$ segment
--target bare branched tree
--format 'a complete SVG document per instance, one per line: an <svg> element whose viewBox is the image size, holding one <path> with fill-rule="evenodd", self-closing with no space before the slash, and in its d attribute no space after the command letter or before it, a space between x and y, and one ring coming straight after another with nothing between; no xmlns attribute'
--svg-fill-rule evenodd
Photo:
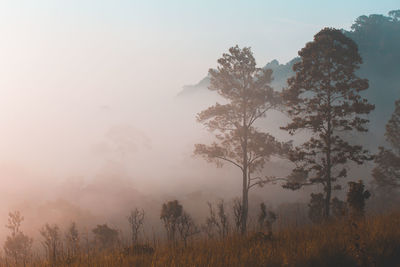
<svg viewBox="0 0 400 267"><path fill-rule="evenodd" d="M180 236L183 242L185 247L187 246L187 240L192 236L199 233L200 232L192 217L186 212L184 211L180 217L178 219L177 229Z"/></svg>
<svg viewBox="0 0 400 267"><path fill-rule="evenodd" d="M217 212L215 212L214 208L211 203L207 202L209 209L209 215L206 219L206 223L203 227L203 229L207 234L210 238L214 237L216 232L217 233L219 237L223 238L227 236L229 232L229 219L227 214L226 213L225 208L225 204L223 200L220 200L217 204Z"/></svg>
<svg viewBox="0 0 400 267"><path fill-rule="evenodd" d="M209 202L207 202L207 203L209 210L209 214L204 225L202 226L202 230L207 234L208 238L214 238L215 236L215 228L216 228L218 223L217 221L215 212L211 203Z"/></svg>
<svg viewBox="0 0 400 267"><path fill-rule="evenodd" d="M77 256L79 252L80 248L80 236L75 222L72 222L68 228L65 234L65 239L67 251L67 256L69 260L71 260Z"/></svg>
<svg viewBox="0 0 400 267"><path fill-rule="evenodd" d="M24 218L19 211L9 212L8 224L5 226L11 231L11 235L7 236L6 240L4 244L4 251L7 258L11 258L14 262L17 267L21 263L25 266L28 257L31 251L33 240L24 234L20 229L21 224Z"/></svg>
<svg viewBox="0 0 400 267"><path fill-rule="evenodd" d="M225 204L223 200L221 200L217 205L218 211L219 225L220 225L219 229L220 235L223 239L224 238L228 235L229 231L229 219L227 214L225 210Z"/></svg>
<svg viewBox="0 0 400 267"><path fill-rule="evenodd" d="M233 207L233 211L234 217L235 228L237 232L240 232L240 230L242 223L243 218L242 217L243 213L242 208L243 210L242 203L241 199L235 198L237 199L234 199Z"/></svg>
<svg viewBox="0 0 400 267"><path fill-rule="evenodd" d="M41 236L42 235L43 239L42 243L46 251L49 261L53 265L57 264L58 258L61 251L61 239L59 226L55 224L51 226L47 224L41 228L40 231Z"/></svg>
<svg viewBox="0 0 400 267"><path fill-rule="evenodd" d="M143 226L145 215L144 209L140 210L137 208L135 208L130 214L128 217L128 221L130 226L131 232L131 240L133 245L136 244L137 244L140 230Z"/></svg>

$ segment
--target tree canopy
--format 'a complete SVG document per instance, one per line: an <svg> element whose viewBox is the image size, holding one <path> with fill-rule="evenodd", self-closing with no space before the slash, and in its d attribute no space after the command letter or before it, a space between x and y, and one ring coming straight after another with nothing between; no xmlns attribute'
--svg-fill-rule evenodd
<svg viewBox="0 0 400 267"><path fill-rule="evenodd" d="M333 185L339 179L347 176L346 164L350 161L360 164L372 158L368 152L359 145L349 143L344 137L346 132L354 131L359 132L366 132L368 120L359 115L365 115L374 109L374 105L370 104L367 100L361 97L360 93L368 88L368 80L359 78L355 73L362 61L356 44L339 30L329 28L325 28L315 35L313 41L306 44L304 48L299 51L300 61L293 66L296 75L288 80L288 88L283 90L283 97L291 122L281 128L293 135L301 130L306 130L310 137L307 141L293 149L290 155L290 159L296 166L284 187L292 189L297 189L304 185L320 184L324 187L325 217L329 216L332 190L341 188Z"/></svg>

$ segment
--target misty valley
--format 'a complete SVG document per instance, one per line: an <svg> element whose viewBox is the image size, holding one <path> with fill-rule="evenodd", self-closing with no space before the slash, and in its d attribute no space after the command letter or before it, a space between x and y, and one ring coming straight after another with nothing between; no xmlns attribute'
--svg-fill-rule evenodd
<svg viewBox="0 0 400 267"><path fill-rule="evenodd" d="M272 44L253 45L254 29L243 21L256 21L267 16L256 11L270 8L253 0L234 8L232 3L197 4L172 1L148 6L138 1L118 1L120 6L103 3L65 4L44 1L36 6L8 6L11 15L4 14L11 26L4 26L4 37L11 42L4 45L4 77L0 79L3 97L0 119L3 123L0 160L1 192L0 219L4 226L0 233L0 266L344 266L400 266L400 10L393 10L384 15L375 14L352 17L353 22L348 25L348 13L324 20L310 11L304 15L294 12L270 21L282 26L281 35L262 37L276 40L278 57L288 59L284 65L275 59L262 66L257 63L268 55L275 58ZM194 79L200 80L197 84L180 86ZM255 13L253 19L247 15L250 10Z"/></svg>

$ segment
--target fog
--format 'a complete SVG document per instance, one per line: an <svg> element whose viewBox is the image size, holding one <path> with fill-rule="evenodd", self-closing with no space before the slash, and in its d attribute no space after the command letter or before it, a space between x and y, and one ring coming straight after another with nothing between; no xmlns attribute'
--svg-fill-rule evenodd
<svg viewBox="0 0 400 267"><path fill-rule="evenodd" d="M123 230L127 228L126 216L134 207L143 208L152 224L146 230L148 234L160 231L159 213L162 202L178 198L199 221L207 210L207 201L214 202L224 198L228 202L241 195L240 173L233 167L227 165L220 169L193 155L194 144L212 140L204 126L196 122L196 114L217 101L218 97L215 93L206 91L184 96L179 95L184 85L195 84L207 75L208 68L215 68L217 59L234 44L252 46L257 62L261 66L276 58L283 62L291 60L305 43L326 24L319 21L314 24L292 18L271 18L270 24L283 26L248 32L246 27L225 31L230 26L227 22L218 28L223 34L213 31L214 24L200 25L206 15L197 14L199 22L192 22L187 14L179 21L164 25L175 13L163 16L161 6L153 13L136 17L139 12L133 7L132 14L107 8L107 4L90 12L88 3L80 12L74 13L73 3L64 6L57 1L44 3L37 6L12 4L2 4L0 59L0 225L6 224L9 211L19 210L25 217L23 228L29 235L37 236L39 228L46 223L57 223L64 226L75 220L83 228L91 229L95 224L106 223ZM294 192L283 190L278 184L254 189L251 196L253 206L265 200L271 207L286 202L305 202L308 190ZM274 110L261 125L283 142L291 138L278 128L284 125L286 117ZM264 171L270 175L286 175L290 171L284 161L273 158ZM332 26L349 27L352 21L361 11L336 21L332 20ZM199 31L198 35L182 26L186 21ZM0 228L0 244L5 238L7 228ZM250 24L262 20L263 14L257 14ZM230 17L229 21L233 23L235 18Z"/></svg>
<svg viewBox="0 0 400 267"><path fill-rule="evenodd" d="M149 220L158 233L160 224L158 218L161 205L164 201L178 198L200 221L207 210L207 201L214 202L223 199L230 201L241 194L240 174L232 167L217 168L213 165L193 156L194 143L211 140L211 136L204 127L195 121L195 114L212 103L216 96L208 92L189 98L181 98L174 95L161 101L156 98L143 98L139 101L131 94L122 90L108 90L115 92L104 99L100 91L88 95L90 90L81 89L81 97L73 96L73 90L69 93L56 89L52 91L39 90L11 91L1 101L5 103L25 102L21 105L11 106L2 115L2 120L10 122L2 124L3 137L0 142L2 149L0 166L1 180L1 220L6 223L8 211L19 210L25 217L25 231L34 236L38 235L38 229L45 223L56 223L64 226L73 221L90 229L98 223L108 223L123 230L127 226L126 217L131 209L137 207L146 209ZM270 205L300 194L284 191L276 185L270 188L255 189L255 196L260 201L268 198ZM271 122L276 132L280 126ZM2 239L7 235L4 228ZM278 175L283 172L274 172Z"/></svg>

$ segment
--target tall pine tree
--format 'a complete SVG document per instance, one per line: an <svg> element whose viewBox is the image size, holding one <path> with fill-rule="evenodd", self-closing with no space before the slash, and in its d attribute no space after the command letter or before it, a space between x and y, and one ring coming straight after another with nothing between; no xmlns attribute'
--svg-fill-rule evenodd
<svg viewBox="0 0 400 267"><path fill-rule="evenodd" d="M267 181L259 175L270 156L281 153L283 144L276 141L274 137L267 133L261 131L255 125L256 121L266 116L266 112L277 105L279 96L269 85L272 79L272 70L268 69L257 68L256 63L250 48L240 48L236 46L229 49L229 53L225 53L218 61L219 65L217 70L210 69L209 73L211 78L209 89L215 91L227 101L225 105L217 103L197 115L198 122L205 124L209 130L215 134L216 142L209 145L201 144L196 144L194 153L203 157L208 161L213 162L220 166L225 163L231 164L240 169L242 181L242 203L240 233L246 233L248 210L248 198L249 190L255 186L262 185Z"/></svg>
<svg viewBox="0 0 400 267"><path fill-rule="evenodd" d="M366 124L368 120L360 116L367 114L374 109L374 105L369 104L367 100L361 97L359 93L367 89L369 85L367 80L359 78L355 73L362 61L356 44L339 30L329 28L325 28L315 35L313 41L306 44L304 48L299 51L300 61L293 66L296 75L288 80L288 88L283 90L283 96L291 121L283 129L293 135L304 129L310 136L306 142L294 148L290 155L290 159L296 166L284 187L292 189L298 189L305 185L314 185L319 184L323 186L324 216L329 217L332 194L333 190L340 187L334 185L338 178L342 178L347 176L346 164L350 161L360 164L373 158L361 146L349 143L343 136L349 131L367 132Z"/></svg>

